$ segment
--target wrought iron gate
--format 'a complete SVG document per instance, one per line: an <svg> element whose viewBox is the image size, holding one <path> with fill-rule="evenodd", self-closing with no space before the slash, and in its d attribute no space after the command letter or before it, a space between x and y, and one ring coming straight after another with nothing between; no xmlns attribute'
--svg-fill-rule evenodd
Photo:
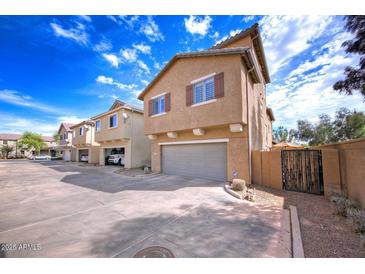
<svg viewBox="0 0 365 274"><path fill-rule="evenodd" d="M322 157L320 150L281 150L282 174L283 188L286 190L311 193L314 194L323 195L324 191L323 186L323 180Z"/></svg>

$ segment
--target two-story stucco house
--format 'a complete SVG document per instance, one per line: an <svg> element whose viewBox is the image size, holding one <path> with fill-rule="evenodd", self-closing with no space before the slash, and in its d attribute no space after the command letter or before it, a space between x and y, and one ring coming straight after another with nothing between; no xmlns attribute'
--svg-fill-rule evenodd
<svg viewBox="0 0 365 274"><path fill-rule="evenodd" d="M69 127L72 131L72 141L74 153L73 154L74 159L71 160L78 162L86 162L94 164L99 164L99 154L100 146L95 140L95 121L84 121L78 124Z"/></svg>
<svg viewBox="0 0 365 274"><path fill-rule="evenodd" d="M62 122L58 130L58 134L60 135L59 148L61 152L64 161L71 161L72 155L72 130L70 127L74 125L74 124Z"/></svg>
<svg viewBox="0 0 365 274"><path fill-rule="evenodd" d="M91 119L95 124L95 142L100 143L99 160L99 164L104 165L108 156L112 154L123 154L125 158L124 168L131 168L140 167L150 162L150 143L148 139L144 134L143 129L143 111L137 108L127 104L119 100L116 100L108 111L92 117Z"/></svg>
<svg viewBox="0 0 365 274"><path fill-rule="evenodd" d="M174 174L218 180L231 180L236 177L251 181L251 151L256 150L266 150L270 148L272 143L272 123L274 119L272 111L266 105L265 85L270 82L264 51L259 31L257 24L216 45L209 50L176 54L149 84L138 98L144 101L144 131L151 141L151 157L153 170L169 174Z"/></svg>

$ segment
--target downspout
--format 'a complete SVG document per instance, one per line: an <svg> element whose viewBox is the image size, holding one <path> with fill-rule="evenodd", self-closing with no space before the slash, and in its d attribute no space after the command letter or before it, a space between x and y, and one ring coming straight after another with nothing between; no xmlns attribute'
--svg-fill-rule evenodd
<svg viewBox="0 0 365 274"><path fill-rule="evenodd" d="M250 72L254 70L254 67L253 67L248 70L246 70L246 108L246 112L247 130L248 150L248 154L249 172L249 179L250 183L252 183L251 180L251 148L250 135L250 131L249 112L249 105L248 82L248 77Z"/></svg>
<svg viewBox="0 0 365 274"><path fill-rule="evenodd" d="M131 167L132 169L133 161L133 135L134 137L133 131L133 127L134 111L132 107L131 109L132 113L131 122Z"/></svg>

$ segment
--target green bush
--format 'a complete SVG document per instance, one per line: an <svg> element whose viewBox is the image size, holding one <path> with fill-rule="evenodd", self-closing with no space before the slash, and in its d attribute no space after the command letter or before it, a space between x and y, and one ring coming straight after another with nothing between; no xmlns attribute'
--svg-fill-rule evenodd
<svg viewBox="0 0 365 274"><path fill-rule="evenodd" d="M235 179L232 183L232 189L235 191L246 191L247 187L246 189L246 185L244 181L235 181Z"/></svg>

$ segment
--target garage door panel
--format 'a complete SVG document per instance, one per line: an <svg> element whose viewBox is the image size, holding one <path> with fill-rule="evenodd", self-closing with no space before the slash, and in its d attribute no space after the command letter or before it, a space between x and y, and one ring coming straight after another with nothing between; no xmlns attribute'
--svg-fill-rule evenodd
<svg viewBox="0 0 365 274"><path fill-rule="evenodd" d="M162 147L162 169L163 173L202 178L217 180L226 180L227 175L227 154L226 143L215 143L213 144L195 144L173 145L167 145Z"/></svg>

